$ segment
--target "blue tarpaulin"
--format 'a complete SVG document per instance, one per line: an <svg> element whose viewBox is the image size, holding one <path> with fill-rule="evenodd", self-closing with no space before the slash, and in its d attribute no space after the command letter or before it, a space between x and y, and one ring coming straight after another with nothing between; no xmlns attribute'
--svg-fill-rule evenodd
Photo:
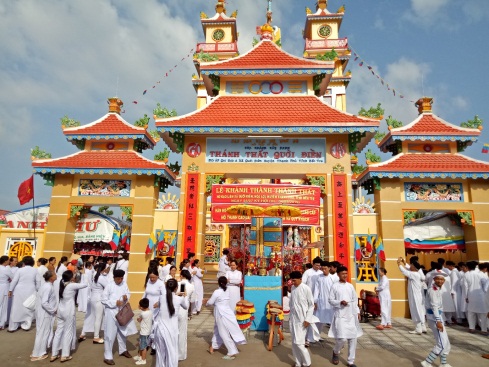
<svg viewBox="0 0 489 367"><path fill-rule="evenodd" d="M268 331L268 326L266 318L266 305L269 300L273 300L278 301L279 304L282 304L282 277L268 276L245 276L244 285L244 299L253 303L256 311L254 319L251 326L251 330L264 331Z"/></svg>

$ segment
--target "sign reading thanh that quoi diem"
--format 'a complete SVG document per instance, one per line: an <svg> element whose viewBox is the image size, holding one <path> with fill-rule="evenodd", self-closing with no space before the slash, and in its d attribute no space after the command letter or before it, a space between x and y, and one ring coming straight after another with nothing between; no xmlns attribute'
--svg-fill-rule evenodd
<svg viewBox="0 0 489 367"><path fill-rule="evenodd" d="M265 138L254 139L248 138L207 138L206 149L206 162L209 163L326 163L326 139L305 138L299 139Z"/></svg>

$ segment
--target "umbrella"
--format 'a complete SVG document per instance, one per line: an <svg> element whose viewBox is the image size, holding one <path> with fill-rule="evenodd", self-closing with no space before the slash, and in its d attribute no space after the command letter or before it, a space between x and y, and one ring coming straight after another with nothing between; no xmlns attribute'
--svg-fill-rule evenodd
<svg viewBox="0 0 489 367"><path fill-rule="evenodd" d="M234 205L227 208L226 212L229 214L235 215L250 216L258 216L263 214L264 210L262 207L258 206L244 204L240 204L238 205Z"/></svg>
<svg viewBox="0 0 489 367"><path fill-rule="evenodd" d="M267 207L264 212L266 215L274 217L296 217L301 215L301 210L298 208L292 206L280 205L272 205L274 206Z"/></svg>

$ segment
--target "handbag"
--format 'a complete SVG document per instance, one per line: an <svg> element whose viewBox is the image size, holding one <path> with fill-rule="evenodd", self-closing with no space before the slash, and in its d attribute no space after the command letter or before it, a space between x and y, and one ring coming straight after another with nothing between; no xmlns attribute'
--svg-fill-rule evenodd
<svg viewBox="0 0 489 367"><path fill-rule="evenodd" d="M124 326L128 324L133 318L134 314L131 307L129 302L126 302L119 310L116 315L116 320L118 321L119 325Z"/></svg>
<svg viewBox="0 0 489 367"><path fill-rule="evenodd" d="M36 301L37 295L36 293L32 293L23 303L23 306L27 308L28 310L33 311L35 310L36 306Z"/></svg>

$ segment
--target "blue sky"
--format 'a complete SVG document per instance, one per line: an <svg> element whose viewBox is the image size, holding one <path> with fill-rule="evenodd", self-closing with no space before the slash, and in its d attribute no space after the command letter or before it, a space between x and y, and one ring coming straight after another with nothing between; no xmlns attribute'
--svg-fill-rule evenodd
<svg viewBox="0 0 489 367"><path fill-rule="evenodd" d="M212 16L216 0L112 0L63 1L59 0L0 0L0 163L0 208L10 210L20 209L16 195L19 183L31 175L30 149L37 145L57 158L76 152L76 147L66 141L62 133L59 119L65 114L85 124L95 120L107 113L106 98L117 94L125 103L124 118L131 123L145 114L150 115L158 102L183 114L195 110L195 95L190 76L196 71L187 55L203 37L199 14L201 10ZM351 60L349 66L354 76L347 90L347 111L356 114L361 106L368 107L381 102L386 114L407 123L417 118L417 111L410 101L425 95L434 97L433 113L457 125L477 115L489 124L487 88L489 76L487 39L489 15L489 0L415 0L393 1L330 0L328 9L335 12L343 3L347 7L339 36L346 37L355 52L406 99L395 97L366 68ZM314 9L314 0L273 0L273 23L281 27L283 49L300 57L303 50L302 30L305 22L305 6ZM251 48L256 26L265 22L266 0L227 0L228 14L238 8L239 49L242 54ZM478 143L466 150L467 155L487 161L489 156L481 154L482 144L489 141L489 127L485 127ZM44 186L39 176L35 176L36 204L49 203L51 188ZM161 141L154 150L144 154L150 158L165 147ZM383 120L381 130L387 130ZM163 76L171 69L168 77Z"/></svg>

